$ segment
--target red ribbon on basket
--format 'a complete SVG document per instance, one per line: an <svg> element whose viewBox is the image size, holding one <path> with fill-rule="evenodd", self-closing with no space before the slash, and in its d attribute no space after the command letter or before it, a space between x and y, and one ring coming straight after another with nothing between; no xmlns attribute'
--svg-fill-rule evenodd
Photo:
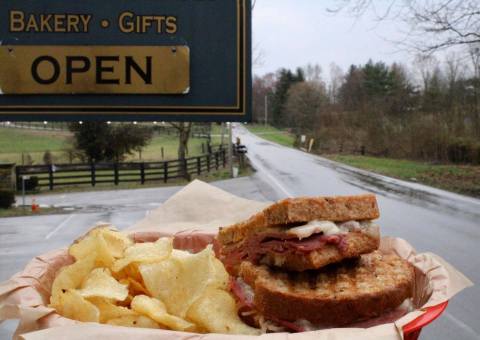
<svg viewBox="0 0 480 340"><path fill-rule="evenodd" d="M428 308L425 314L422 315L415 319L411 322L403 327L404 337L405 340L416 340L418 339L423 328L431 323L443 314L448 305L448 301L433 307Z"/></svg>

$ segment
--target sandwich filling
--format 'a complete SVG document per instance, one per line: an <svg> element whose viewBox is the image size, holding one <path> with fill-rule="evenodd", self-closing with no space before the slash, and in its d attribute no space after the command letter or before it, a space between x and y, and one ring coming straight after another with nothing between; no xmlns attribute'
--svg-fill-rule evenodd
<svg viewBox="0 0 480 340"><path fill-rule="evenodd" d="M229 250L224 256L223 260L226 266L233 266L243 261L247 260L254 263L259 263L263 256L271 253L281 255L295 253L305 255L311 252L319 250L328 245L332 245L337 246L340 251L346 249L345 236L350 232L356 231L368 233L375 225L370 221L352 221L340 223L336 223L329 221L312 221L306 224L294 226L284 231L267 232L254 235L245 240L242 244Z"/></svg>

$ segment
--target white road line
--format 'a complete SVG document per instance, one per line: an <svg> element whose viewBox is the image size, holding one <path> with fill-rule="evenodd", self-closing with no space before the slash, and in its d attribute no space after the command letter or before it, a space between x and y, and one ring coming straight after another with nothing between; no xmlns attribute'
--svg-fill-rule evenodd
<svg viewBox="0 0 480 340"><path fill-rule="evenodd" d="M265 176L269 178L272 183L280 189L286 196L287 197L294 197L275 177L260 164L259 165L260 162L255 160L253 154L252 157L248 157L253 164L254 168L255 168L262 171ZM242 127L247 134L249 134L254 135L250 132L246 128ZM277 145L278 144L272 143L273 144Z"/></svg>
<svg viewBox="0 0 480 340"><path fill-rule="evenodd" d="M295 196L291 194L276 178L261 165L257 161L253 161L254 165L253 163L254 167L255 168L262 171L262 175L263 174L269 178L273 183L275 185L288 197L292 197ZM251 157L250 159L252 162L252 159L255 157Z"/></svg>
<svg viewBox="0 0 480 340"><path fill-rule="evenodd" d="M475 338L478 338L479 334L473 329L469 326L458 319L448 312L445 312L444 315L445 317L454 323L460 328L466 332L467 333L471 335Z"/></svg>
<svg viewBox="0 0 480 340"><path fill-rule="evenodd" d="M53 230L48 234L46 235L45 240L51 239L50 238L67 224L75 215L76 214L71 214L66 218Z"/></svg>

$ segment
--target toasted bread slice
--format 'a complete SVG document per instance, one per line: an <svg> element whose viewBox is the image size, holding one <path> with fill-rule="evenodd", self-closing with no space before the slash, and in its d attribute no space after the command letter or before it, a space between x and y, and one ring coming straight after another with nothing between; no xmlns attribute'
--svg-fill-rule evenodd
<svg viewBox="0 0 480 340"><path fill-rule="evenodd" d="M414 267L406 261L395 255L384 255L378 252L362 256L358 261L352 261L328 267L322 270L298 273L277 271L264 266L256 266L248 262L243 262L240 267L240 277L253 288L255 308L267 318L293 322L301 320L307 320L316 325L327 327L333 327L345 325L358 321L379 316L385 312L399 306L403 301L412 296L414 277Z"/></svg>
<svg viewBox="0 0 480 340"><path fill-rule="evenodd" d="M379 218L379 211L375 195L370 194L355 196L321 197L290 198L280 201L274 204L247 220L229 227L221 228L217 237L220 244L225 245L241 241L253 233L260 231L266 227L279 226L288 226L297 223L307 222L315 220L320 220L336 222L372 220Z"/></svg>
<svg viewBox="0 0 480 340"><path fill-rule="evenodd" d="M368 231L352 231L345 235L342 244L342 248L335 245L326 244L323 248L306 254L301 254L293 252L288 252L284 254L267 253L260 261L261 264L278 267L288 270L295 271L302 271L318 269L331 264L339 262L345 259L353 258L373 252L378 249L380 242L380 235L378 226L371 226Z"/></svg>

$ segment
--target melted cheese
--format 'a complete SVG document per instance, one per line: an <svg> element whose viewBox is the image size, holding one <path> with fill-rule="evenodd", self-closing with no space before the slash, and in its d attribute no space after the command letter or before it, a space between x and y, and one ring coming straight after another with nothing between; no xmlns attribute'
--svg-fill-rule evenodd
<svg viewBox="0 0 480 340"><path fill-rule="evenodd" d="M300 240L311 236L315 234L322 233L327 236L332 235L345 234L347 230L344 230L331 221L319 221L315 220L310 222L305 225L297 227L292 228L287 231L288 234L293 234L297 236Z"/></svg>

